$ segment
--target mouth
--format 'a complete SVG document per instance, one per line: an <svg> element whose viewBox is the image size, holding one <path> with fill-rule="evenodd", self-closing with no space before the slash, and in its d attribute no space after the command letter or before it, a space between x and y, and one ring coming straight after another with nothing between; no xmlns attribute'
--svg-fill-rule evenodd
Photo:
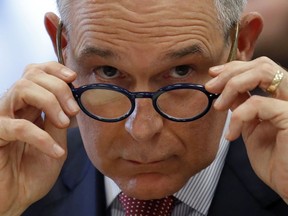
<svg viewBox="0 0 288 216"><path fill-rule="evenodd" d="M144 160L132 158L127 159L123 159L127 166L133 169L136 169L144 171L145 169L146 173L148 171L153 171L151 172L157 171L157 172L165 170L169 167L172 167L174 163L175 166L175 156L170 156L168 157L162 158L146 159Z"/></svg>
<svg viewBox="0 0 288 216"><path fill-rule="evenodd" d="M133 164L138 165L150 165L163 163L171 161L171 160L176 157L172 155L165 155L154 156L154 157L150 155L151 156L141 155L140 156L124 157L122 158L126 161Z"/></svg>
<svg viewBox="0 0 288 216"><path fill-rule="evenodd" d="M128 162L136 165L151 165L163 162L166 160L157 160L145 162L134 160L127 160Z"/></svg>

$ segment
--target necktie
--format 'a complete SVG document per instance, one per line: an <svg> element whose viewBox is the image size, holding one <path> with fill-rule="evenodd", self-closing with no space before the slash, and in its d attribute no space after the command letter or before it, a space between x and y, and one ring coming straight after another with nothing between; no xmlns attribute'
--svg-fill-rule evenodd
<svg viewBox="0 0 288 216"><path fill-rule="evenodd" d="M129 197L123 193L119 193L119 199L125 211L125 216L171 216L171 213L176 199L172 196L169 196L161 199L147 200L138 200L134 198Z"/></svg>

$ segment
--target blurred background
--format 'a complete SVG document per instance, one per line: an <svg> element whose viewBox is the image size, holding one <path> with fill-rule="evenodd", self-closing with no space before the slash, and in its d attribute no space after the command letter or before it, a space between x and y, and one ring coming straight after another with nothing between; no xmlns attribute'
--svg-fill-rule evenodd
<svg viewBox="0 0 288 216"><path fill-rule="evenodd" d="M21 77L23 70L27 64L32 63L46 62L47 61L56 60L52 45L44 27L44 14L49 11L57 12L56 0L0 0L0 94L10 87L15 81Z"/></svg>

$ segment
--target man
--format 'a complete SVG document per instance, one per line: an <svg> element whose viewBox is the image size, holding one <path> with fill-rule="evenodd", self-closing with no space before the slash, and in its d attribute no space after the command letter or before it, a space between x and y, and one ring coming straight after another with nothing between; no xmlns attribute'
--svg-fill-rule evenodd
<svg viewBox="0 0 288 216"><path fill-rule="evenodd" d="M55 14L49 13L45 16L46 27L55 47L61 64L53 62L27 66L23 76L6 94L0 101L0 136L1 140L0 159L0 211L2 215L39 215L123 215L130 197L140 200L158 200L169 196L173 215L287 215L288 152L287 148L288 108L288 80L284 70L270 59L262 58L249 62L253 54L255 42L262 28L262 20L258 14L252 13L239 20L245 1L215 1L211 0L171 1L118 1L86 0L82 1L60 0L59 4L63 25ZM77 114L77 119L81 135L74 129L68 136L68 151L66 136L69 118ZM241 140L231 144L224 168L224 161L228 148L228 140L236 140L242 134L253 170L250 166ZM267 90L272 97L251 96L247 92L257 87ZM82 147L81 137L88 157L97 170L91 166ZM229 109L233 110L230 122ZM236 58L241 61L227 62ZM115 182L118 188L111 189ZM105 189L108 200L105 204ZM68 157L62 169L67 152ZM106 176L105 180L98 170ZM80 111L75 99L81 107ZM214 107L210 107L215 99Z"/></svg>
<svg viewBox="0 0 288 216"><path fill-rule="evenodd" d="M288 43L286 39L288 32L288 27L287 23L288 19L288 1L284 0L268 1L270 0L249 0L246 8L244 12L258 11L262 15L264 22L264 27L262 32L257 42L255 51L254 56L257 57L263 56L267 56L286 68L288 68L288 62L287 58L288 52Z"/></svg>

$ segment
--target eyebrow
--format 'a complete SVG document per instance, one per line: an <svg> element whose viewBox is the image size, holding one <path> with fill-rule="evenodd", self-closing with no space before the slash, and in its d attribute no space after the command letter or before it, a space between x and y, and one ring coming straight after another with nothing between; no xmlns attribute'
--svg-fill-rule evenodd
<svg viewBox="0 0 288 216"><path fill-rule="evenodd" d="M98 56L104 58L119 58L119 56L117 54L110 50L106 49L98 48L100 47L88 46L90 47L85 47L80 53L77 57L78 61L79 60L89 57L94 56Z"/></svg>
<svg viewBox="0 0 288 216"><path fill-rule="evenodd" d="M185 57L191 55L202 55L206 56L205 52L201 45L197 44L195 44L176 50L174 50L167 52L164 56L163 60L168 59L177 59ZM121 57L111 50L107 49L103 49L98 47L93 46L89 46L89 47L84 48L77 57L78 62L79 61L85 58L93 56L98 56L104 58L120 58Z"/></svg>
<svg viewBox="0 0 288 216"><path fill-rule="evenodd" d="M198 44L194 44L177 50L170 51L164 55L164 59L168 58L169 59L182 58L191 55L195 55L195 54L199 55L203 55L205 56L207 55L205 51L202 47L202 46Z"/></svg>

